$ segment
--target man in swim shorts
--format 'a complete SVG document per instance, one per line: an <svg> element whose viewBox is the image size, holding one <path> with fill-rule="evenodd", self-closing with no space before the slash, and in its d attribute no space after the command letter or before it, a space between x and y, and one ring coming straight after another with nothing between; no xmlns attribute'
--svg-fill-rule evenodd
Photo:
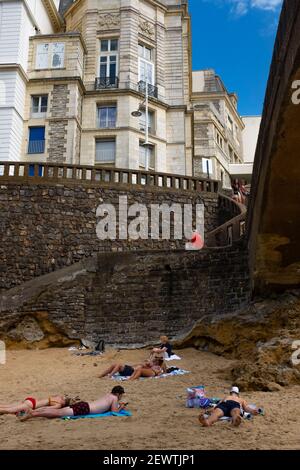
<svg viewBox="0 0 300 470"><path fill-rule="evenodd" d="M232 424L235 426L239 426L241 423L241 411L248 412L255 415L259 414L258 410L249 406L246 401L240 398L239 388L235 386L231 388L230 395L226 397L216 406L211 415L207 419L204 417L204 413L199 415L199 420L203 427L207 427L211 426L221 418L225 416L226 417L232 417Z"/></svg>
<svg viewBox="0 0 300 470"><path fill-rule="evenodd" d="M95 401L91 402L86 402L82 401L61 409L54 409L47 407L29 411L22 417L21 416L20 421L24 421L36 417L55 418L67 416L80 416L92 414L100 414L109 411L118 412L125 408L126 404L119 402L125 392L123 387L119 386L115 386L110 393L109 393Z"/></svg>

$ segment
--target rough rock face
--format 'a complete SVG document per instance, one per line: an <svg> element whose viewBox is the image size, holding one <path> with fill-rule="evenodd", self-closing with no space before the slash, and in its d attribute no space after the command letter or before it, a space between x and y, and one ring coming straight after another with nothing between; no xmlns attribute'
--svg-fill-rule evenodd
<svg viewBox="0 0 300 470"><path fill-rule="evenodd" d="M176 346L194 346L218 354L238 359L237 365L229 372L234 382L244 390L257 390L274 391L283 386L300 383L300 294L297 290L274 298L252 303L249 307L232 315L204 318L184 337L177 341Z"/></svg>

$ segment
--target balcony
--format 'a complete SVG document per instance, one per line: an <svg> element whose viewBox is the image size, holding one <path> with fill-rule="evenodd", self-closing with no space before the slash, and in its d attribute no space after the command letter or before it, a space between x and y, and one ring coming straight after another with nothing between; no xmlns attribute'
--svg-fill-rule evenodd
<svg viewBox="0 0 300 470"><path fill-rule="evenodd" d="M97 77L95 80L95 90L101 90L105 89L118 88L119 84L119 81L118 77Z"/></svg>
<svg viewBox="0 0 300 470"><path fill-rule="evenodd" d="M148 96L151 97L158 98L158 88L155 86L148 83ZM138 84L138 91L144 94L146 93L146 82L144 81L139 81Z"/></svg>
<svg viewBox="0 0 300 470"><path fill-rule="evenodd" d="M43 154L45 151L45 140L31 140L33 141L29 141L28 148L28 154Z"/></svg>

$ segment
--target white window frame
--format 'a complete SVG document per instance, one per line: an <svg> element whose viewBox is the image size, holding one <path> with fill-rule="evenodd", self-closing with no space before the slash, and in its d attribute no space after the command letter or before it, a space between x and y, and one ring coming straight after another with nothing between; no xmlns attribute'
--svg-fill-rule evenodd
<svg viewBox="0 0 300 470"><path fill-rule="evenodd" d="M138 73L139 81L147 82L146 81L146 77L142 77L141 70L141 64L144 63L146 67L150 66L151 68L151 73L150 82L148 79L148 84L155 86L155 65L153 61L153 49L150 48L142 44L139 44L139 52L138 69ZM150 51L150 60L145 58L146 54L145 53L146 49ZM141 56L140 52L140 48L142 48L143 52Z"/></svg>
<svg viewBox="0 0 300 470"><path fill-rule="evenodd" d="M117 118L117 105L115 104L102 104L104 105L98 104L97 107L97 127L101 129L114 128L116 128ZM110 123L108 119L108 112L107 110L106 117L106 124L105 126L101 126L100 115L100 109L106 109L108 110L110 108L114 108L115 110L115 120L114 125L109 125Z"/></svg>
<svg viewBox="0 0 300 470"><path fill-rule="evenodd" d="M143 170L146 166L146 146L145 146L143 141L140 141L139 146L139 168L143 168ZM155 145L151 144L148 144L151 152L148 164L149 162L149 170L155 170ZM142 148L145 152L145 155L142 157L145 159L144 162L142 162L141 157L141 150Z"/></svg>
<svg viewBox="0 0 300 470"><path fill-rule="evenodd" d="M103 63L101 63L101 57L105 57L107 58L106 65L106 77L104 78L110 78L110 68L111 62L110 57L115 56L116 56L116 72L115 77L117 78L119 73L119 39L117 38L104 38L99 40L99 43L100 51L98 68L99 74L99 78L103 78L101 76L101 65L103 65ZM103 41L108 41L108 51L102 51L101 48L101 42ZM115 41L113 40L118 40L118 46L117 50L111 50L111 41Z"/></svg>
<svg viewBox="0 0 300 470"><path fill-rule="evenodd" d="M46 116L47 115L48 107L48 94L42 94L40 95L31 95L31 117L36 118L42 118ZM43 97L47 97L47 107L45 111L42 111L42 98L45 98ZM39 102L38 107L38 111L34 111L33 102L34 98L38 98Z"/></svg>
<svg viewBox="0 0 300 470"><path fill-rule="evenodd" d="M213 173L213 169L212 160L208 158L202 158L202 171L206 176L207 174L207 161L208 163L208 171L209 175L212 175Z"/></svg>
<svg viewBox="0 0 300 470"><path fill-rule="evenodd" d="M36 50L35 65L35 69L37 70L56 69L60 69L64 68L65 54L65 43L63 42L56 42L54 43L43 43L37 44ZM54 50L57 45L63 46L62 47L62 60L60 65L58 66L54 66L53 63L54 54ZM43 63L39 65L39 58L44 55L44 60L41 62ZM44 49L47 45L47 50L46 48L44 52L41 52L42 46Z"/></svg>
<svg viewBox="0 0 300 470"><path fill-rule="evenodd" d="M115 138L111 138L99 139L97 137L95 144L95 164L104 165L109 164L107 165L115 164L116 158L116 140ZM97 160L97 144L100 143L104 143L107 142L114 143L114 153L113 158L101 160Z"/></svg>

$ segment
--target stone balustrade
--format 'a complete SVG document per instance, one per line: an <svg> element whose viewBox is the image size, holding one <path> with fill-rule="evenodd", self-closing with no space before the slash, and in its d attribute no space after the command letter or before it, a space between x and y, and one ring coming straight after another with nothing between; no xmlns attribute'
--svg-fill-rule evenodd
<svg viewBox="0 0 300 470"><path fill-rule="evenodd" d="M72 182L81 184L100 185L107 183L114 184L137 186L147 186L182 191L189 191L218 193L219 185L218 181L165 173L143 171L139 170L120 169L109 167L100 167L76 165L39 163L21 162L0 162L0 183L11 181L31 183L59 183Z"/></svg>

